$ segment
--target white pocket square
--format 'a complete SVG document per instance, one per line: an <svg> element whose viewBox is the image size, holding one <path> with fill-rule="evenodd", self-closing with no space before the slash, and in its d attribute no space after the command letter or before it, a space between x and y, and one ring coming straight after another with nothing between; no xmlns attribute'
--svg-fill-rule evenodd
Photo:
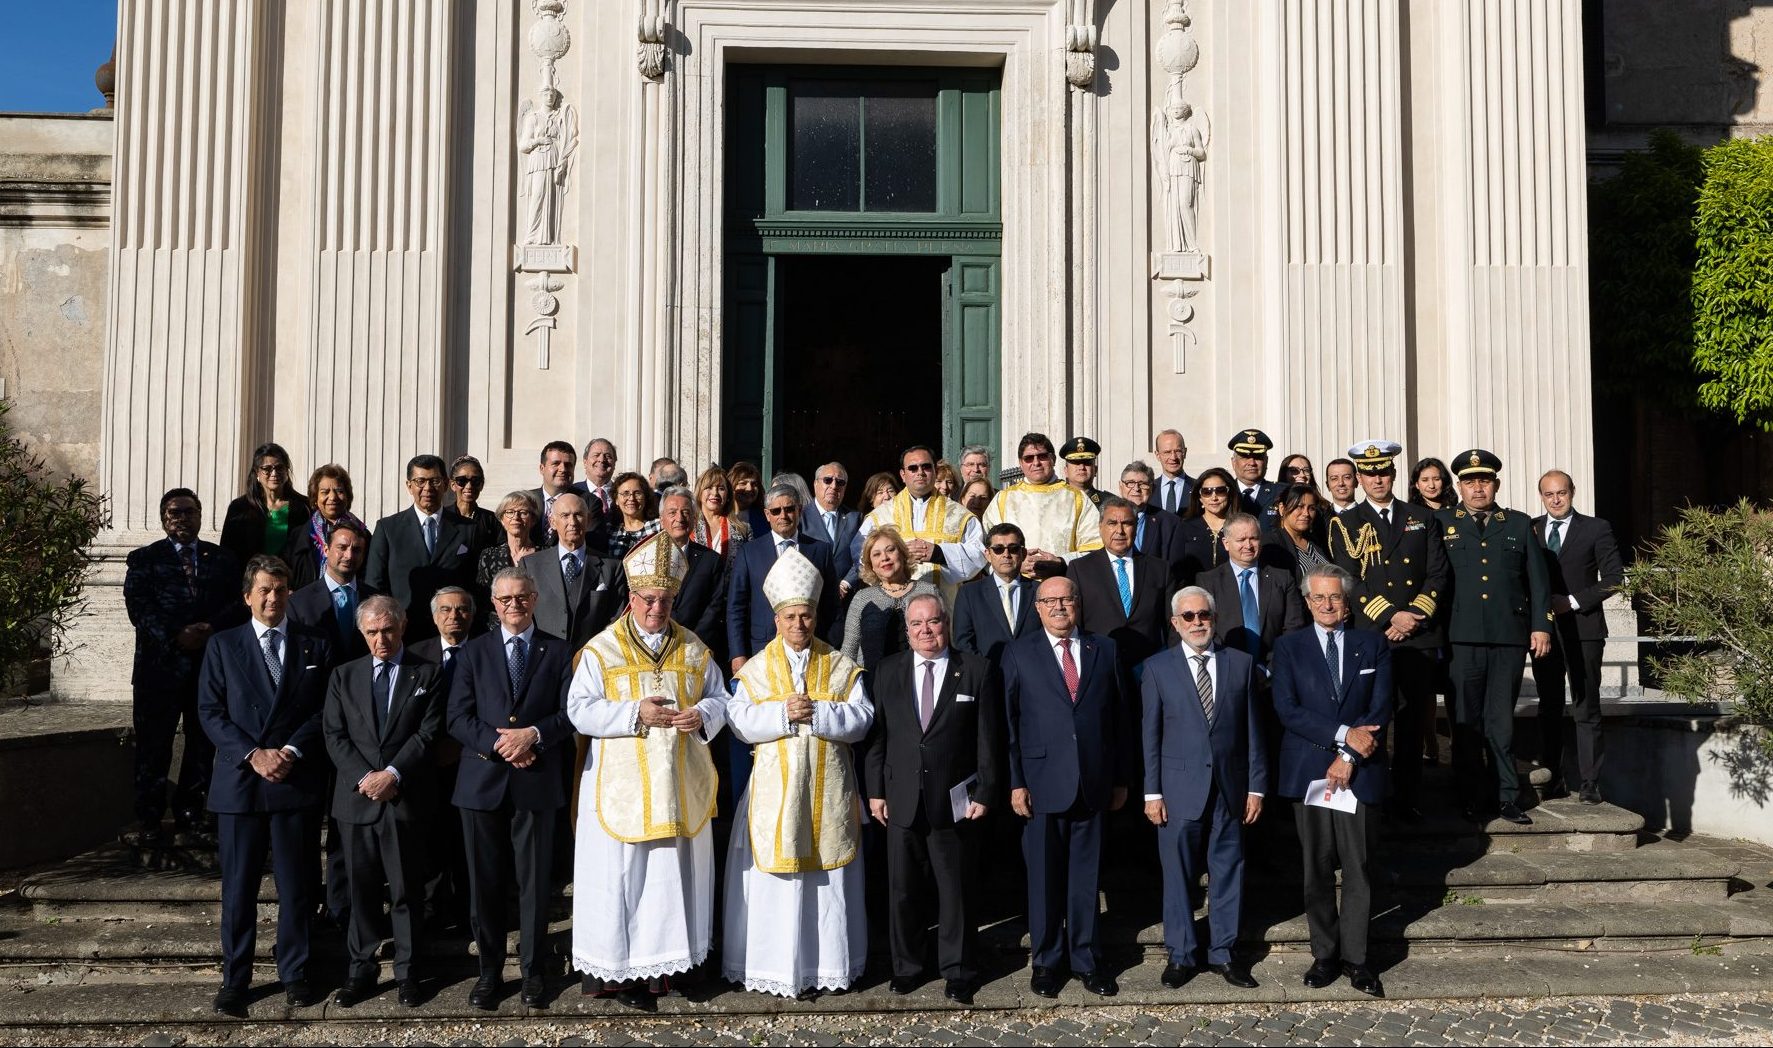
<svg viewBox="0 0 1773 1048"><path fill-rule="evenodd" d="M414 693L413 697L417 697L425 695L427 691L427 689L423 687L419 687Z"/></svg>
<svg viewBox="0 0 1773 1048"><path fill-rule="evenodd" d="M609 587L607 582L599 582L596 588L597 593L598 592L606 591Z"/></svg>
<svg viewBox="0 0 1773 1048"><path fill-rule="evenodd" d="M954 700L958 703L971 703L976 701L976 697L974 695L966 694L957 694Z"/></svg>
<svg viewBox="0 0 1773 1048"><path fill-rule="evenodd" d="M305 670L315 670L318 668L317 664L311 664L304 667Z"/></svg>
<svg viewBox="0 0 1773 1048"><path fill-rule="evenodd" d="M1360 670L1359 673L1363 675L1376 673L1376 667L1372 668L1365 668Z"/></svg>

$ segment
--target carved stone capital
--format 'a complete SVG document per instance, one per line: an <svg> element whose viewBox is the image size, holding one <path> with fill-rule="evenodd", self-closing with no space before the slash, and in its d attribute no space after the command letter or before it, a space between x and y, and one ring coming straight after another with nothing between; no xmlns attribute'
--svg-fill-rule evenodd
<svg viewBox="0 0 1773 1048"><path fill-rule="evenodd" d="M637 65L642 76L649 80L658 81L663 79L666 53L666 35L669 27L663 15L643 14L639 20L638 30Z"/></svg>
<svg viewBox="0 0 1773 1048"><path fill-rule="evenodd" d="M1080 89L1088 88L1093 84L1096 72L1095 51L1098 41L1098 31L1094 25L1075 24L1066 26L1066 79L1073 86Z"/></svg>

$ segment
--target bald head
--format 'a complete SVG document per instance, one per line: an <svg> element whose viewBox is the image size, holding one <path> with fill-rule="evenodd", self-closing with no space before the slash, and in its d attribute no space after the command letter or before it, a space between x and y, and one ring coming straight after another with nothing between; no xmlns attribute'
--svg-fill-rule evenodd
<svg viewBox="0 0 1773 1048"><path fill-rule="evenodd" d="M588 514L586 504L582 497L572 492L555 497L549 516L549 526L554 530L563 549L576 550L583 546L588 524Z"/></svg>
<svg viewBox="0 0 1773 1048"><path fill-rule="evenodd" d="M1042 582L1037 591L1036 605L1043 627L1054 639L1068 637L1075 627L1077 607L1077 587L1069 577L1056 576Z"/></svg>

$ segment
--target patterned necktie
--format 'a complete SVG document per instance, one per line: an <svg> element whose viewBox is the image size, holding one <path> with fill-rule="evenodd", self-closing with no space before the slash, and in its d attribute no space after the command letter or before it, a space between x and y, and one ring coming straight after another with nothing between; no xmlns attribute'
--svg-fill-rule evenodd
<svg viewBox="0 0 1773 1048"><path fill-rule="evenodd" d="M783 538L778 540L778 549L779 553L788 551L789 549L793 548L794 544L791 540Z"/></svg>
<svg viewBox="0 0 1773 1048"><path fill-rule="evenodd" d="M1561 528L1565 522L1560 520L1552 520L1551 525L1551 532L1546 542L1547 549L1554 554L1561 553Z"/></svg>
<svg viewBox="0 0 1773 1048"><path fill-rule="evenodd" d="M930 660L923 660L923 668L924 672L919 704L919 716L921 726L926 732L932 718L935 704L934 671L934 662Z"/></svg>
<svg viewBox="0 0 1773 1048"><path fill-rule="evenodd" d="M194 545L185 545L179 551L179 557L186 579L188 587L194 595L196 590L198 565Z"/></svg>
<svg viewBox="0 0 1773 1048"><path fill-rule="evenodd" d="M352 596L352 591L349 587L341 586L333 591L336 619L342 635L349 635L352 629L354 612Z"/></svg>
<svg viewBox="0 0 1773 1048"><path fill-rule="evenodd" d="M511 693L514 701L520 693L527 660L527 645L524 639L520 636L512 638L509 642L508 666L511 686Z"/></svg>
<svg viewBox="0 0 1773 1048"><path fill-rule="evenodd" d="M1325 649L1326 663L1334 694L1339 694L1341 687L1341 670L1336 631L1330 631Z"/></svg>
<svg viewBox="0 0 1773 1048"><path fill-rule="evenodd" d="M1122 557L1115 557L1115 563L1117 584L1120 602L1125 617L1130 618L1132 606L1132 596L1131 583L1127 573L1126 558Z"/></svg>
<svg viewBox="0 0 1773 1048"><path fill-rule="evenodd" d="M1209 655L1201 654L1192 656L1197 663L1197 670L1195 680L1205 718L1209 724L1213 723L1216 713L1216 706L1212 679L1207 667Z"/></svg>
<svg viewBox="0 0 1773 1048"><path fill-rule="evenodd" d="M1060 640L1056 645L1061 655L1062 673L1071 701L1075 704L1078 696L1080 679L1077 665L1070 650L1069 640Z"/></svg>
<svg viewBox="0 0 1773 1048"><path fill-rule="evenodd" d="M424 521L423 528L425 541L428 553L434 553L437 539L437 519L434 515Z"/></svg>
<svg viewBox="0 0 1773 1048"><path fill-rule="evenodd" d="M1245 633L1245 647L1253 657L1260 655L1261 631L1258 603L1252 580L1254 569L1247 568L1240 571L1240 582L1239 593L1243 616L1243 625Z"/></svg>
<svg viewBox="0 0 1773 1048"><path fill-rule="evenodd" d="M264 656L274 689L280 689L283 672L283 662L281 652L281 633L275 629L265 631L262 640Z"/></svg>
<svg viewBox="0 0 1773 1048"><path fill-rule="evenodd" d="M389 679L391 664L387 662L381 662L376 665L376 670L372 686L372 703L377 731L382 731L389 711L391 692Z"/></svg>
<svg viewBox="0 0 1773 1048"><path fill-rule="evenodd" d="M569 588L574 586L582 570L576 554L569 553L561 558L561 567L566 584Z"/></svg>

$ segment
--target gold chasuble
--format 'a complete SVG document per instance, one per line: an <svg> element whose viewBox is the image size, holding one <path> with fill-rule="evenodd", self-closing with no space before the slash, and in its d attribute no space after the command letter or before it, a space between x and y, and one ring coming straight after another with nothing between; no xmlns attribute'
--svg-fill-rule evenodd
<svg viewBox="0 0 1773 1048"><path fill-rule="evenodd" d="M1098 511L1090 499L1062 481L1038 485L1023 481L1012 484L999 493L986 508L982 520L987 531L999 523L1013 523L1020 528L1029 547L1057 555L1101 549Z"/></svg>
<svg viewBox="0 0 1773 1048"><path fill-rule="evenodd" d="M860 832L860 810L851 745L815 737L809 724L795 724L790 736L755 746L748 815L750 839L756 868L772 874L792 874L843 867L855 858ZM738 676L753 703L780 702L797 693L783 641L778 636L740 669ZM807 663L804 694L815 702L847 702L861 672L852 660L815 639Z"/></svg>
<svg viewBox="0 0 1773 1048"><path fill-rule="evenodd" d="M926 499L923 528L915 528L913 500L908 489L901 489L890 502L875 509L870 515L874 528L893 527L904 540L920 539L937 544L963 542L970 514L963 506L934 492ZM916 564L911 574L912 580L928 578L941 588L946 606L952 607L955 588L967 579L954 577L955 573L932 561Z"/></svg>
<svg viewBox="0 0 1773 1048"><path fill-rule="evenodd" d="M590 747L595 748L596 808L602 828L613 838L629 844L698 834L714 813L718 775L708 748L673 728L639 728L640 736L591 739ZM655 695L670 699L679 710L691 709L701 700L710 652L693 633L674 622L656 657L639 636L630 614L626 614L586 644L581 654L597 659L607 701L634 703Z"/></svg>

